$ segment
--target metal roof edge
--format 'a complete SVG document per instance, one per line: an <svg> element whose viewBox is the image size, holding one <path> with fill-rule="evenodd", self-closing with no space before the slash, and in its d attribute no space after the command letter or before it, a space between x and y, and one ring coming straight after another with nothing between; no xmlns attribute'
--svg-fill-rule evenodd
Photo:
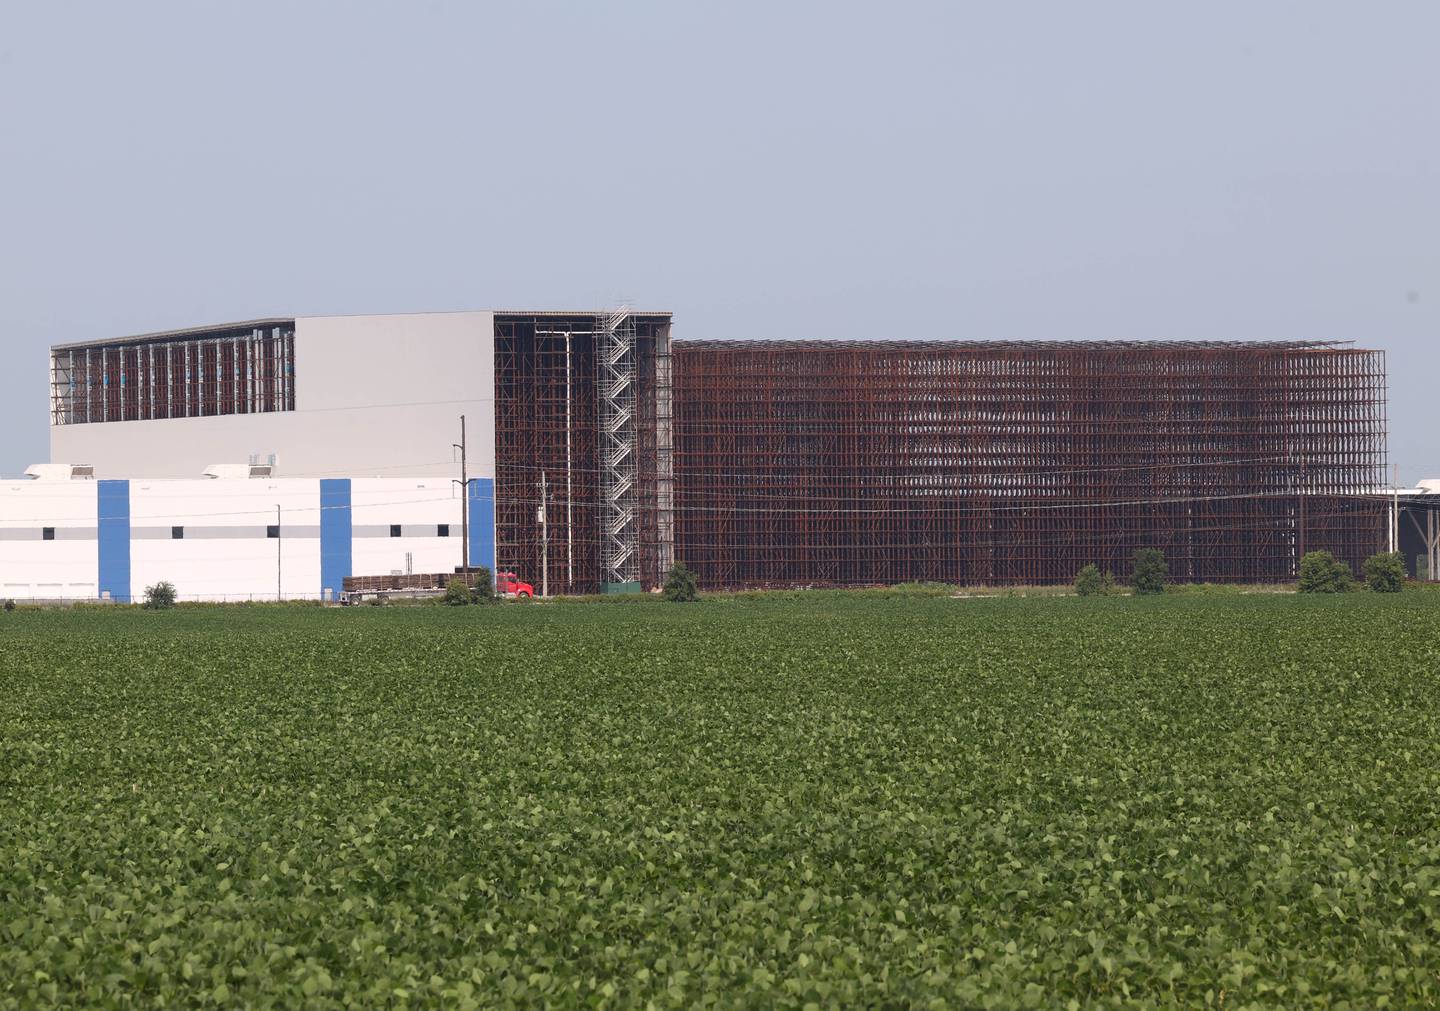
<svg viewBox="0 0 1440 1011"><path fill-rule="evenodd" d="M143 343L220 332L270 327L288 324L293 325L297 317L270 317L200 326L196 326L102 339L71 342L51 345L52 351L121 344Z"/></svg>
<svg viewBox="0 0 1440 1011"><path fill-rule="evenodd" d="M674 340L676 346L706 347L733 349L812 351L847 350L946 350L1015 351L1038 350L1142 351L1306 350L1341 349L1362 351L1375 349L1355 348L1356 341L1348 339L1287 340L1220 339L1214 340L1117 339L1113 340L995 339L984 340L939 338L809 339L783 338L699 338L681 337Z"/></svg>
<svg viewBox="0 0 1440 1011"><path fill-rule="evenodd" d="M298 320L373 317L407 317L437 315L454 315L488 313L494 316L593 317L609 315L618 309L531 310L519 309L458 309L393 313L318 314L269 317L193 326L92 340L72 341L50 345L50 351L57 351L127 344L146 343L232 331L295 324ZM673 318L673 312L666 310L649 310L629 309L632 316Z"/></svg>

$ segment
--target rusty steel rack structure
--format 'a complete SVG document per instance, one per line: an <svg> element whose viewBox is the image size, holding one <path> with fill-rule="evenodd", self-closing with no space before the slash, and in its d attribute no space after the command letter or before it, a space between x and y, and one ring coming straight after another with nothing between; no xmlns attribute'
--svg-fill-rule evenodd
<svg viewBox="0 0 1440 1011"><path fill-rule="evenodd" d="M552 592L577 593L649 589L661 583L673 560L670 314L620 310L601 312L496 312L495 320L496 551L499 569L521 572L538 587L545 581Z"/></svg>
<svg viewBox="0 0 1440 1011"><path fill-rule="evenodd" d="M971 585L1066 583L1088 562L1124 575L1135 548L1159 547L1179 580L1261 582L1294 579L1302 553L1326 548L1353 566L1383 546L1385 526L1386 396L1384 354L1337 342L689 341L674 342L675 551L707 587L886 584L922 580Z"/></svg>
<svg viewBox="0 0 1440 1011"><path fill-rule="evenodd" d="M56 426L102 422L133 421L289 411L295 408L294 319L265 319L214 328L195 328L147 335L143 337L57 346L51 353L51 423Z"/></svg>

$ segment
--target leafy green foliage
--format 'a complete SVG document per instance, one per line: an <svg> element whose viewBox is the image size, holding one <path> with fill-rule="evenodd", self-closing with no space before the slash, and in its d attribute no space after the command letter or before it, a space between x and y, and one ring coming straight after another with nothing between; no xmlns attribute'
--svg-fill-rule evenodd
<svg viewBox="0 0 1440 1011"><path fill-rule="evenodd" d="M467 606L471 604L471 592L462 579L452 578L448 584L442 599L444 604L452 606Z"/></svg>
<svg viewBox="0 0 1440 1011"><path fill-rule="evenodd" d="M494 603L496 599L493 575L488 567L481 566L473 569L474 577L474 583L470 595L472 604L483 604Z"/></svg>
<svg viewBox="0 0 1440 1011"><path fill-rule="evenodd" d="M1363 570L1368 587L1371 591L1386 593L1400 592L1404 586L1405 572L1403 557L1397 552L1384 552L1374 554L1367 558L1363 564Z"/></svg>
<svg viewBox="0 0 1440 1011"><path fill-rule="evenodd" d="M664 595L667 600L678 602L692 602L698 599L697 581L693 572L682 562L677 560L671 567L664 585Z"/></svg>
<svg viewBox="0 0 1440 1011"><path fill-rule="evenodd" d="M0 627L0 1006L404 1006L1095 1007L1427 1007L1440 1003L1440 592L1395 595L1151 597L1104 609L1072 597L971 600L825 595L676 608L659 603L494 608L480 636L470 608L179 608L161 623L136 610L16 611Z"/></svg>
<svg viewBox="0 0 1440 1011"><path fill-rule="evenodd" d="M161 581L145 589L143 608L151 610L165 610L173 608L176 602L177 592L173 584L167 581Z"/></svg>
<svg viewBox="0 0 1440 1011"><path fill-rule="evenodd" d="M1329 551L1319 550L1306 553L1301 559L1300 568L1299 591L1303 593L1343 593L1353 589L1353 577L1349 566L1335 558Z"/></svg>
<svg viewBox="0 0 1440 1011"><path fill-rule="evenodd" d="M1116 586L1113 574L1106 570L1102 572L1095 564L1091 563L1083 567L1077 575L1074 584L1074 589L1079 596L1105 596L1115 594Z"/></svg>
<svg viewBox="0 0 1440 1011"><path fill-rule="evenodd" d="M1164 593L1168 574L1168 564L1162 552L1154 548L1142 548L1136 550L1133 558L1131 583L1137 595L1148 595Z"/></svg>
<svg viewBox="0 0 1440 1011"><path fill-rule="evenodd" d="M8 598L4 600L3 609L6 612L12 612L17 608L14 600Z"/></svg>

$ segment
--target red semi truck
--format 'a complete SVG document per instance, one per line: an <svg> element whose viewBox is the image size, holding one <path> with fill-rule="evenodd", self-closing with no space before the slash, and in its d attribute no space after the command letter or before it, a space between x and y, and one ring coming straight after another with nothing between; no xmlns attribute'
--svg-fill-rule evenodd
<svg viewBox="0 0 1440 1011"><path fill-rule="evenodd" d="M342 592L337 599L340 604L354 604L377 598L382 602L394 598L430 597L441 595L455 575L446 573L404 575L345 577ZM534 598L534 585L519 580L514 572L504 570L494 576L494 587L496 595L524 599Z"/></svg>
<svg viewBox="0 0 1440 1011"><path fill-rule="evenodd" d="M497 572L495 579L495 593L505 596L514 596L518 598L534 598L534 588L532 584L519 581L515 572Z"/></svg>

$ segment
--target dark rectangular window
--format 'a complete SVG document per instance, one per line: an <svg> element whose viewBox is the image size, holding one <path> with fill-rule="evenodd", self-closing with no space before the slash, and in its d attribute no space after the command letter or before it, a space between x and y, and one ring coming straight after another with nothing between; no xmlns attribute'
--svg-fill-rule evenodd
<svg viewBox="0 0 1440 1011"><path fill-rule="evenodd" d="M437 537L450 537L450 531L449 524L438 524L436 533Z"/></svg>
<svg viewBox="0 0 1440 1011"><path fill-rule="evenodd" d="M280 536L280 529L279 525L268 525L266 529L266 536L270 539L278 539Z"/></svg>
<svg viewBox="0 0 1440 1011"><path fill-rule="evenodd" d="M396 524L390 526L390 538L398 538L402 536L401 529L401 525Z"/></svg>
<svg viewBox="0 0 1440 1011"><path fill-rule="evenodd" d="M42 527L42 540L49 541L53 541L55 538L55 527Z"/></svg>
<svg viewBox="0 0 1440 1011"><path fill-rule="evenodd" d="M184 526L172 526L172 539L184 539Z"/></svg>

